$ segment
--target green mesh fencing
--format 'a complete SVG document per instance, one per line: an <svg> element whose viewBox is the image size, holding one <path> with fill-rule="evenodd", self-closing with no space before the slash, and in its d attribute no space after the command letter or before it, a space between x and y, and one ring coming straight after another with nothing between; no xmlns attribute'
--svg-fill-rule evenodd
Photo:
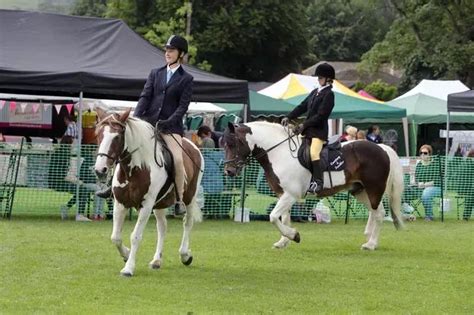
<svg viewBox="0 0 474 315"><path fill-rule="evenodd" d="M79 160L76 146L54 144L30 144L21 146L17 143L2 143L0 147L0 216L8 216L10 208L12 216L27 215L51 216L58 218L62 215L72 220L78 212L90 218L111 218L113 205L112 199L103 199L95 196L95 192L105 184L96 179L93 168L95 161L96 145L82 145ZM402 200L402 210L406 218L451 219L470 219L473 206L474 164L473 158L454 157L447 160L447 171L445 175L445 157L434 156L427 162L421 162L419 157L401 158L404 174L404 192ZM236 213L241 213L243 200L244 213L248 213L251 219L267 219L277 200L267 183L261 167L253 159L239 177L231 178L223 175L224 152L220 149L206 149L202 151L205 162L205 169L198 197L198 201L206 218L233 218ZM316 210L324 210L329 212L332 219L359 218L367 218L368 210L347 192L341 192L333 196L319 200L313 196L298 201L291 209L292 220L306 220L313 218ZM384 198L384 205L388 215L388 201Z"/></svg>

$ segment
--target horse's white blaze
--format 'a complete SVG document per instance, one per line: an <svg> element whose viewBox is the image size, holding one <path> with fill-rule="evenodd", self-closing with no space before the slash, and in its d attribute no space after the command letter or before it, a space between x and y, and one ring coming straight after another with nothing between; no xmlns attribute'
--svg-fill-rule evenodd
<svg viewBox="0 0 474 315"><path fill-rule="evenodd" d="M107 162L108 158L105 156L99 154L108 154L108 152L114 138L118 136L118 134L116 133L112 133L110 132L110 128L109 126L105 126L103 132L103 139L100 145L98 150L98 154L95 165L95 170L97 171L101 171L105 168L107 167Z"/></svg>

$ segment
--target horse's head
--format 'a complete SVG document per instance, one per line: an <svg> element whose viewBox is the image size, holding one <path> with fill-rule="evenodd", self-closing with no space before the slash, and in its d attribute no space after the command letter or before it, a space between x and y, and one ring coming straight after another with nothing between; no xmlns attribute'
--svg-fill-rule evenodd
<svg viewBox="0 0 474 315"><path fill-rule="evenodd" d="M97 124L96 129L97 140L99 145L95 167L95 171L98 177L104 177L107 173L109 169L113 167L114 163L120 160L120 156L124 153L125 140L124 133L125 135L126 122L129 116L131 108L123 113L107 113L103 110L97 107L96 111L98 115L99 121Z"/></svg>
<svg viewBox="0 0 474 315"><path fill-rule="evenodd" d="M225 130L223 138L225 154L225 160L226 158L224 169L225 174L229 176L234 176L239 175L244 165L246 164L251 153L251 150L247 141L246 136L247 134L251 134L251 129L244 125L235 125L232 123L228 123L228 128Z"/></svg>

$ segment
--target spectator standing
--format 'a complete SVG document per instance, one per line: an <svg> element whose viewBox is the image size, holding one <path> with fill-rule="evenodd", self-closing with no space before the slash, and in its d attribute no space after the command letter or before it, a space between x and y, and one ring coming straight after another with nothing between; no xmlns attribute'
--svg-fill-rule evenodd
<svg viewBox="0 0 474 315"><path fill-rule="evenodd" d="M344 135L341 138L341 142L356 140L357 136L358 129L356 127L348 125L349 126L346 126Z"/></svg>
<svg viewBox="0 0 474 315"><path fill-rule="evenodd" d="M64 118L64 122L66 126L66 130L60 141L61 144L72 144L74 140L78 139L78 131L77 126L75 122L72 118L71 116L67 115Z"/></svg>
<svg viewBox="0 0 474 315"><path fill-rule="evenodd" d="M203 148L216 148L216 146L215 142L212 137L212 131L209 126L204 125L198 128L197 134L200 139L201 144L200 147Z"/></svg>
<svg viewBox="0 0 474 315"><path fill-rule="evenodd" d="M366 135L366 134L363 130L359 130L356 135L356 140L367 140Z"/></svg>
<svg viewBox="0 0 474 315"><path fill-rule="evenodd" d="M378 144L383 142L383 140L381 136L380 135L380 127L377 125L373 125L368 129L367 140Z"/></svg>

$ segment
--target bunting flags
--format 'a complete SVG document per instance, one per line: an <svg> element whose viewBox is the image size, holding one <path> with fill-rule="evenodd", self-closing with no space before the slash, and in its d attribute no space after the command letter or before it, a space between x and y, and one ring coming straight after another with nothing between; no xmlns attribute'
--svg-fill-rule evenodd
<svg viewBox="0 0 474 315"><path fill-rule="evenodd" d="M15 112L16 108L16 103L15 101L11 101L10 104L10 112Z"/></svg>
<svg viewBox="0 0 474 315"><path fill-rule="evenodd" d="M62 105L60 104L58 105L54 105L57 115L58 113L58 116L61 110Z"/></svg>
<svg viewBox="0 0 474 315"><path fill-rule="evenodd" d="M37 113L39 109L40 105L39 103L32 103L32 108L34 113Z"/></svg>
<svg viewBox="0 0 474 315"><path fill-rule="evenodd" d="M22 113L24 113L26 108L28 105L28 103L20 103L20 109Z"/></svg>
<svg viewBox="0 0 474 315"><path fill-rule="evenodd" d="M71 111L73 107L73 104L66 104L66 108L67 108L69 114L71 114Z"/></svg>

